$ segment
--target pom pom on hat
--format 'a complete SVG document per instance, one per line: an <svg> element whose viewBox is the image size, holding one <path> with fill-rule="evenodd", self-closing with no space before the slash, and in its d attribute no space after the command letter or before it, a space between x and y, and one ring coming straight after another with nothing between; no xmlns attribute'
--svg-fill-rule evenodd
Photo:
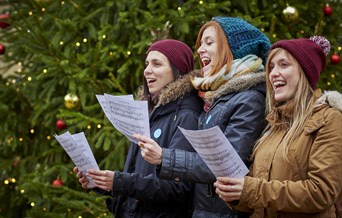
<svg viewBox="0 0 342 218"><path fill-rule="evenodd" d="M184 43L180 41L172 39L163 39L165 40L160 40L153 43L149 48L147 52L148 53L151 51L158 51L165 55L172 64L179 70L181 75L187 74L188 73L194 69L194 60L193 53L190 47Z"/></svg>
<svg viewBox="0 0 342 218"><path fill-rule="evenodd" d="M308 39L304 38L295 39L289 40L281 40L277 42L272 45L270 50L277 48L282 48L288 51L298 62L302 68L308 79L312 87L316 89L316 85L319 80L320 74L326 64L326 57L330 50L330 43L325 37L321 36L313 36Z"/></svg>
<svg viewBox="0 0 342 218"><path fill-rule="evenodd" d="M263 59L263 63L266 63L268 52L271 45L268 37L257 28L240 18L226 17L218 17L211 19L218 22L224 31L228 41L231 50L235 59L239 59L244 57L250 54L253 54Z"/></svg>

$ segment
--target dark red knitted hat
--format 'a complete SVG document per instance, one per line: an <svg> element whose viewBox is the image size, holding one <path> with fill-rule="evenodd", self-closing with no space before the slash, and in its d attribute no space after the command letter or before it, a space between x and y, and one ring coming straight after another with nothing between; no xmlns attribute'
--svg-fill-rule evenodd
<svg viewBox="0 0 342 218"><path fill-rule="evenodd" d="M157 41L150 46L147 52L148 53L151 51L158 51L164 54L173 65L179 70L181 75L183 75L188 73L194 69L194 60L193 53L190 47L184 43L180 41L172 39L166 39L158 41Z"/></svg>
<svg viewBox="0 0 342 218"><path fill-rule="evenodd" d="M330 44L328 40L324 37L320 36L313 36L308 39L304 38L295 39L291 40L282 40L275 43L271 46L270 50L277 48L282 48L288 51L298 62L301 66L307 77L312 87L315 88L318 81L319 81L320 73L326 64L326 57L330 50Z"/></svg>

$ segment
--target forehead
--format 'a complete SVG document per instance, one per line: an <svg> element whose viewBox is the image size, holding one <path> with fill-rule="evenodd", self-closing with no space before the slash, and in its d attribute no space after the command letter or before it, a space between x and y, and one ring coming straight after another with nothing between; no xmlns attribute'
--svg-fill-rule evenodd
<svg viewBox="0 0 342 218"><path fill-rule="evenodd" d="M158 51L150 51L147 56L146 59L146 61L150 61L157 60L164 62L164 61L167 62L168 60L166 56L162 53Z"/></svg>
<svg viewBox="0 0 342 218"><path fill-rule="evenodd" d="M210 26L204 30L202 35L202 39L208 38L211 37L215 38L216 36L216 31L214 27L212 26Z"/></svg>

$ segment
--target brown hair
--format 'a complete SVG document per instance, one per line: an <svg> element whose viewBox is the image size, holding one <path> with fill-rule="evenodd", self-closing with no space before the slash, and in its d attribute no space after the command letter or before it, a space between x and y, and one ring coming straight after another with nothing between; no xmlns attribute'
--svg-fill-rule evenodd
<svg viewBox="0 0 342 218"><path fill-rule="evenodd" d="M212 63L213 67L209 75L213 75L219 71L225 65L227 65L225 74L226 73L228 73L232 64L234 58L232 53L224 31L217 21L209 21L202 26L198 34L196 42L196 51L201 45L201 39L204 31L209 27L214 27L215 30L217 35L216 41L218 46L217 51L219 59L214 61L216 63ZM199 60L201 69L203 68L203 65L201 60Z"/></svg>

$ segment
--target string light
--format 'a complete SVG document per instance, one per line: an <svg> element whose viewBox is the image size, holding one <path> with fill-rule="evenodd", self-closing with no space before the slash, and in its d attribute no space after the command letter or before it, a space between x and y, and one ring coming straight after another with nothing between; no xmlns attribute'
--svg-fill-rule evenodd
<svg viewBox="0 0 342 218"><path fill-rule="evenodd" d="M88 124L87 129L91 129L91 126L89 125Z"/></svg>
<svg viewBox="0 0 342 218"><path fill-rule="evenodd" d="M48 72L48 70L47 69L43 69L43 72L44 74Z"/></svg>
<svg viewBox="0 0 342 218"><path fill-rule="evenodd" d="M47 140L51 140L51 136L47 136Z"/></svg>
<svg viewBox="0 0 342 218"><path fill-rule="evenodd" d="M80 43L78 42L76 42L76 46L79 47L80 45Z"/></svg>
<svg viewBox="0 0 342 218"><path fill-rule="evenodd" d="M65 43L62 41L60 41L59 44L62 45Z"/></svg>
<svg viewBox="0 0 342 218"><path fill-rule="evenodd" d="M21 194L24 194L25 192L24 188L23 190L22 188L20 191Z"/></svg>
<svg viewBox="0 0 342 218"><path fill-rule="evenodd" d="M104 40L107 36L106 35L102 35L102 37Z"/></svg>
<svg viewBox="0 0 342 218"><path fill-rule="evenodd" d="M34 12L30 11L28 12L29 16L32 16L34 14L32 13Z"/></svg>
<svg viewBox="0 0 342 218"><path fill-rule="evenodd" d="M30 132L32 134L36 131L33 129L31 129Z"/></svg>
<svg viewBox="0 0 342 218"><path fill-rule="evenodd" d="M29 76L27 79L28 81L32 81L32 77Z"/></svg>
<svg viewBox="0 0 342 218"><path fill-rule="evenodd" d="M34 204L36 203L32 202L30 203L31 207L34 207L36 205Z"/></svg>
<svg viewBox="0 0 342 218"><path fill-rule="evenodd" d="M22 142L23 140L23 138L19 138L19 141Z"/></svg>
<svg viewBox="0 0 342 218"><path fill-rule="evenodd" d="M9 180L5 179L7 180L4 180L4 184L7 185L9 184Z"/></svg>
<svg viewBox="0 0 342 218"><path fill-rule="evenodd" d="M180 11L183 9L180 7L178 7L177 10Z"/></svg>
<svg viewBox="0 0 342 218"><path fill-rule="evenodd" d="M127 51L127 55L131 55L131 51Z"/></svg>
<svg viewBox="0 0 342 218"><path fill-rule="evenodd" d="M97 127L99 130L101 128L101 124L98 124Z"/></svg>
<svg viewBox="0 0 342 218"><path fill-rule="evenodd" d="M87 41L86 37L85 39L84 37L83 42L86 43Z"/></svg>
<svg viewBox="0 0 342 218"><path fill-rule="evenodd" d="M200 3L202 6L203 2L204 1L199 1L199 5Z"/></svg>

